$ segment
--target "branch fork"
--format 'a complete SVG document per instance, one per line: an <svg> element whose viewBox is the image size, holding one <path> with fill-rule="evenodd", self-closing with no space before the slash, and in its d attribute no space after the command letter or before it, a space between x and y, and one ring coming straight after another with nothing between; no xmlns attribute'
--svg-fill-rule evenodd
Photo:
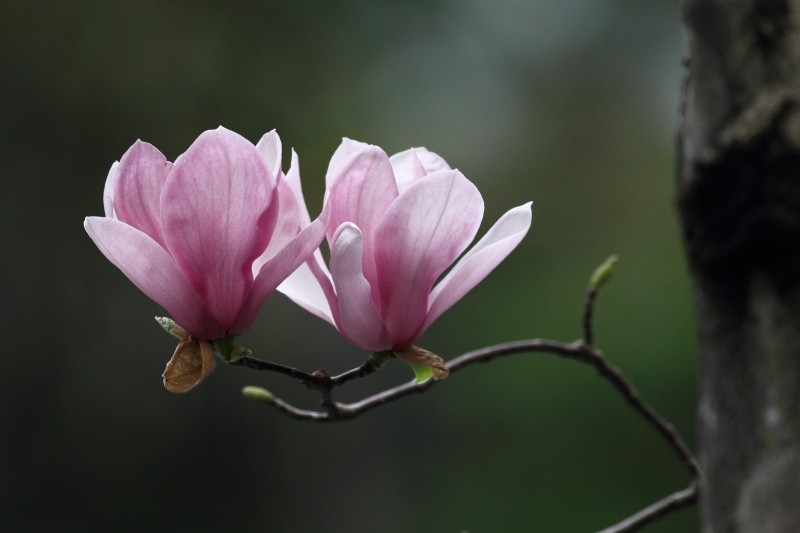
<svg viewBox="0 0 800 533"><path fill-rule="evenodd" d="M544 339L530 339L499 344L464 353L446 362L444 370L450 374L472 365L519 353L547 353L588 365L594 368L598 375L610 384L637 413L659 433L689 470L691 481L686 488L671 494L614 525L604 529L599 533L620 533L636 531L645 525L670 512L697 502L698 488L702 475L699 465L691 450L671 423L662 417L654 408L644 401L632 383L621 370L611 364L605 356L593 343L593 309L600 288L609 278L618 259L613 255L597 269L592 276L584 301L581 318L582 336L578 340L568 343ZM299 408L258 387L245 387L243 394L254 400L271 406L294 419L317 422L339 422L357 417L371 410L414 393L422 393L438 383L437 379L415 380L393 387L352 403L340 403L333 400L333 390L348 382L365 377L375 372L397 353L374 353L360 366L334 376L322 370L309 373L287 366L246 356L228 364L284 374L319 392L322 410L310 410Z"/></svg>

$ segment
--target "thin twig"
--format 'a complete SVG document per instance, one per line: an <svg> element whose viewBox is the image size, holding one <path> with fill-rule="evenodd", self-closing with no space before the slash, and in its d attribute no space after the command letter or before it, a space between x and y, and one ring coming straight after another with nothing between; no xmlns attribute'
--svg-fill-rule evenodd
<svg viewBox="0 0 800 533"><path fill-rule="evenodd" d="M228 364L235 366L242 366L262 371L270 371L285 375L297 380L311 388L322 391L330 390L356 379L365 377L377 371L382 366L384 361L375 355L371 356L360 366L344 372L335 376L331 376L326 372L317 370L311 374L290 366L264 360L249 356L243 357Z"/></svg>
<svg viewBox="0 0 800 533"><path fill-rule="evenodd" d="M234 366L242 366L262 371L270 371L285 375L297 380L310 387L318 389L320 385L320 380L312 374L300 370L296 368L281 364L263 360L248 356L229 363Z"/></svg>
<svg viewBox="0 0 800 533"><path fill-rule="evenodd" d="M332 397L332 391L333 387L330 375L323 371L315 371L312 375L319 380L321 394L321 398L320 402L331 420L335 420L340 418L340 412L337 404Z"/></svg>
<svg viewBox="0 0 800 533"><path fill-rule="evenodd" d="M600 533L628 533L636 531L660 517L674 510L687 506L696 502L698 495L698 487L697 482L693 480L691 484L685 489L676 492L654 503L622 521L614 525L597 532Z"/></svg>
<svg viewBox="0 0 800 533"><path fill-rule="evenodd" d="M474 364L490 362L501 357L524 352L552 354L592 366L600 376L614 387L632 408L660 433L690 471L693 480L689 486L664 498L600 533L625 533L634 531L671 511L695 502L698 496L698 485L702 475L697 460L674 426L642 399L632 382L597 349L592 344L593 309L598 291L598 283L593 283L587 291L582 312L582 338L572 343L565 343L543 339L533 339L499 344L465 353L450 360L447 364L450 374ZM232 364L282 373L299 380L308 386L321 391L324 411L313 411L301 409L271 395L262 401L271 405L293 418L307 421L328 422L347 420L408 395L426 391L438 382L432 379L422 383L412 381L383 391L359 401L347 404L334 402L331 390L345 383L374 373L384 363L378 356L372 356L361 366L332 377L325 372L319 371L309 374L287 366L246 357Z"/></svg>
<svg viewBox="0 0 800 533"><path fill-rule="evenodd" d="M625 399L630 406L634 409L661 433L675 452L679 455L689 470L693 478L699 478L701 471L696 459L688 446L671 423L664 418L652 407L643 400L631 381L616 367L611 364L599 351L593 350L596 355L590 362L596 369L600 375L614 386Z"/></svg>
<svg viewBox="0 0 800 533"><path fill-rule="evenodd" d="M584 342L589 345L592 345L593 341L593 313L594 303L598 293L598 289L594 286L590 286L586 293L584 301L582 317L582 337Z"/></svg>
<svg viewBox="0 0 800 533"><path fill-rule="evenodd" d="M450 360L447 364L451 374L469 366L480 363L486 363L502 357L520 353L548 353L593 366L602 377L611 384L640 415L659 431L689 469L693 477L699 476L700 469L691 451L672 425L643 400L634 386L619 369L609 363L600 351L579 341L568 343L542 339L531 339L500 344L468 352ZM370 410L414 393L423 392L439 382L431 379L423 383L412 381L386 390L356 402L347 404L336 403L339 414L335 419L327 416L326 412L303 411L315 414L311 416L300 415L294 417L315 421L339 421L354 418Z"/></svg>
<svg viewBox="0 0 800 533"><path fill-rule="evenodd" d="M332 387L340 386L352 380L365 377L377 371L382 366L385 360L380 359L377 355L372 355L360 366L330 378L330 383Z"/></svg>
<svg viewBox="0 0 800 533"><path fill-rule="evenodd" d="M586 353L586 345L581 341L566 343L544 339L528 339L530 340L512 341L467 352L448 361L447 366L451 373L475 363L486 363L503 356L528 352L548 353L560 356L564 358L588 362L588 357Z"/></svg>
<svg viewBox="0 0 800 533"><path fill-rule="evenodd" d="M569 344L556 341L540 339L532 339L523 341L514 341L480 349L465 353L448 361L447 366L451 374L472 364L485 363L504 356L526 352L535 352L556 354L562 357L588 363L591 356L587 355L586 347L581 340ZM285 413L297 419L319 422L339 421L354 418L372 409L414 393L420 393L440 382L431 379L421 384L414 380L383 391L374 395L349 404L337 403L338 417L332 418L324 411L310 411L294 407L281 400L280 406L275 403L278 399L265 402L273 405ZM319 383L317 376L309 374L315 385ZM368 364L347 373L354 373ZM329 379L332 381L345 374Z"/></svg>
<svg viewBox="0 0 800 533"><path fill-rule="evenodd" d="M271 400L264 402L271 405L280 411L292 418L302 420L309 420L330 421L329 414L326 412L322 412L300 409L290 404L279 398L272 398Z"/></svg>
<svg viewBox="0 0 800 533"><path fill-rule="evenodd" d="M680 457L692 474L692 483L687 489L674 493L638 512L620 523L605 529L601 533L621 533L634 531L668 512L695 502L697 497L697 483L700 477L700 468L690 449L672 425L643 400L634 386L619 369L609 363L602 352L580 340L569 344L543 339L532 339L500 344L465 353L450 360L447 365L451 374L474 364L485 363L502 357L525 352L534 353L548 353L590 365L621 394L628 404L662 435L670 446ZM335 422L351 419L378 407L412 394L424 392L439 382L431 379L423 383L413 381L399 385L353 403L345 404L333 402L328 394L322 397L327 411L311 411L297 408L277 398L268 403L295 419L318 422Z"/></svg>

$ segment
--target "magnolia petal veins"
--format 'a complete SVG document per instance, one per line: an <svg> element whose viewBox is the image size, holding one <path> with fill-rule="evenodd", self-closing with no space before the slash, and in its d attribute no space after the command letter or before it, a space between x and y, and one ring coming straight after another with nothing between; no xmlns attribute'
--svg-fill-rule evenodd
<svg viewBox="0 0 800 533"><path fill-rule="evenodd" d="M157 319L164 329L181 340L163 375L165 387L174 392L187 392L205 378L214 368L213 341L244 334L253 323L260 308L276 287L317 249L325 234L325 221L309 219L302 194L297 158L293 153L292 166L285 177L281 169L281 142L275 130L264 135L257 145L223 127L202 133L173 164L153 145L138 140L109 171L103 193L104 217L86 217L84 227L101 252L149 297L169 312L171 319ZM237 348L226 353L231 360L247 356L247 349Z"/></svg>
<svg viewBox="0 0 800 533"><path fill-rule="evenodd" d="M291 179L285 179L280 169L280 140L275 132L267 133L259 144L260 149L236 133L221 127L203 133L173 165L152 145L137 141L110 171L104 192L105 217L86 217L85 228L102 253L148 296L166 309L173 318L195 338L206 341L230 335L241 335L249 329L263 303L279 284L317 249L325 233L325 222L308 218L299 184L299 174L296 168L290 170Z"/></svg>
<svg viewBox="0 0 800 533"><path fill-rule="evenodd" d="M432 322L479 283L519 244L530 228L532 217L530 201L505 213L473 248L458 259L476 236L483 214L484 202L477 188L460 171L451 169L443 158L423 148L414 148L390 157L378 147L345 138L331 159L326 178L325 209L328 213L326 235L331 252L330 270L316 253L278 288L303 308L333 324L346 340L368 351L407 353ZM450 272L436 284L437 279L451 266Z"/></svg>

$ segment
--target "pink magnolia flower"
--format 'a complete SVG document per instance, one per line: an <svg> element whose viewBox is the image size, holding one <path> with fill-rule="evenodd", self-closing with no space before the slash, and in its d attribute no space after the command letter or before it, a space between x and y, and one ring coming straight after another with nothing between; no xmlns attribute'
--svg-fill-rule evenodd
<svg viewBox="0 0 800 533"><path fill-rule="evenodd" d="M530 202L512 209L503 215L478 243L434 286L437 279L460 256L475 237L483 216L484 202L477 188L457 170L452 170L441 157L423 148L415 148L389 157L378 147L345 139L332 157L326 179L327 240L330 246L330 271L318 251L277 289L306 309L333 324L346 339L365 350L407 352L433 321L483 279L517 246L529 229L532 217Z"/></svg>
<svg viewBox="0 0 800 533"><path fill-rule="evenodd" d="M262 304L281 282L317 248L324 236L325 225L321 219L310 222L303 202L296 156L286 177L281 170L281 142L275 131L266 134L256 146L237 134L221 127L204 133L172 164L152 145L138 140L110 170L104 192L105 217L87 217L83 226L104 255L113 263L142 291L161 306L195 339L206 341L243 334L250 328Z"/></svg>

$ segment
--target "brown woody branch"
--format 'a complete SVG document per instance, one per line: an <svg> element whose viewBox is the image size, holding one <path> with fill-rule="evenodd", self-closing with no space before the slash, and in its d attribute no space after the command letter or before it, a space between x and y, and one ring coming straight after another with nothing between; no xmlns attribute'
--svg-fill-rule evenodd
<svg viewBox="0 0 800 533"><path fill-rule="evenodd" d="M609 382L634 410L658 431L688 469L692 477L689 486L654 503L615 525L605 529L600 533L619 533L632 532L674 510L694 503L697 499L701 472L697 461L692 452L675 428L641 397L631 381L616 367L607 360L603 353L592 345L592 313L598 290L594 283L587 292L582 313L582 338L571 343L542 339L534 339L510 342L487 347L465 353L448 361L446 366L451 374L474 364L489 362L502 357L520 353L547 353L592 366L601 378ZM409 395L426 391L439 382L432 379L422 383L413 381L393 387L353 403L342 403L332 400L332 390L345 383L368 375L378 370L384 361L379 354L375 354L360 366L333 377L321 370L310 374L283 365L246 357L232 364L285 374L321 392L323 411L301 409L267 393L259 399L294 419L318 422L337 422L354 418L368 411Z"/></svg>

